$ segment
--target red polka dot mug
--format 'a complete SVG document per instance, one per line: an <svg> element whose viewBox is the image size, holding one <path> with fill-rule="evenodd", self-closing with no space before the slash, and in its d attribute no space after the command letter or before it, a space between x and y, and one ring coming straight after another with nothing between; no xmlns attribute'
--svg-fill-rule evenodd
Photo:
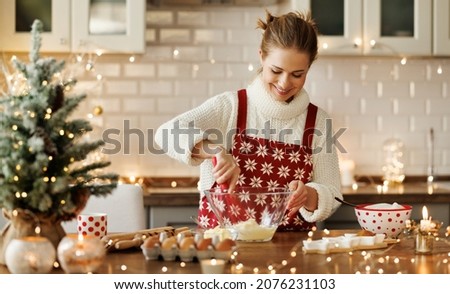
<svg viewBox="0 0 450 294"><path fill-rule="evenodd" d="M84 236L95 236L101 238L107 234L107 213L84 213L77 216L77 229L78 233Z"/></svg>

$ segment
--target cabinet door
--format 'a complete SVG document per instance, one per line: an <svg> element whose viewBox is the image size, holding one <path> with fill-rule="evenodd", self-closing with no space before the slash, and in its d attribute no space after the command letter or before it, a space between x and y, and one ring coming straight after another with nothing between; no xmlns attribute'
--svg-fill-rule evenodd
<svg viewBox="0 0 450 294"><path fill-rule="evenodd" d="M31 25L35 19L40 19L44 25L44 32L41 34L42 40L41 52L66 52L70 51L70 0L43 0L39 1L31 0L0 0L0 51L27 52L31 50Z"/></svg>
<svg viewBox="0 0 450 294"><path fill-rule="evenodd" d="M432 23L431 19L432 15L431 11L432 1L428 0L364 0L363 8L364 12L363 16L364 26L364 53L372 55L430 55L431 51Z"/></svg>
<svg viewBox="0 0 450 294"><path fill-rule="evenodd" d="M145 0L77 0L72 2L72 42L74 51L99 50L106 52L126 52L143 53L145 50L145 22L146 4Z"/></svg>
<svg viewBox="0 0 450 294"><path fill-rule="evenodd" d="M434 14L433 12L434 20L434 32L433 53L434 55L445 56L450 56L450 0L434 0Z"/></svg>
<svg viewBox="0 0 450 294"><path fill-rule="evenodd" d="M305 11L310 11L313 18L317 23L319 31L319 50L320 54L339 54L347 55L356 54L358 55L362 53L362 0L297 0L292 2L294 10Z"/></svg>

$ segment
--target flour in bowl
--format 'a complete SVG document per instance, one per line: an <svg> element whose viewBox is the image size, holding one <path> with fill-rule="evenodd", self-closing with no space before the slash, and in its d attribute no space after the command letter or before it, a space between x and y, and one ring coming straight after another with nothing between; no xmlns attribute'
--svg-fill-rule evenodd
<svg viewBox="0 0 450 294"><path fill-rule="evenodd" d="M237 240L246 241L270 241L277 228L278 227L266 227L260 226L254 219L250 219L244 222L240 222L232 227L238 232Z"/></svg>
<svg viewBox="0 0 450 294"><path fill-rule="evenodd" d="M404 206L399 204L395 202L393 204L385 203L381 203L365 206L366 209L404 209Z"/></svg>

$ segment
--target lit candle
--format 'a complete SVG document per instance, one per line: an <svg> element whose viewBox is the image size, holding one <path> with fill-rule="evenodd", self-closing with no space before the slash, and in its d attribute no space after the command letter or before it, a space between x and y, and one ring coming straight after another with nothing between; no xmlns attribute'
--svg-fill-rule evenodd
<svg viewBox="0 0 450 294"><path fill-rule="evenodd" d="M92 236L84 236L80 234L76 235L72 234L67 234L59 244L57 250L58 258L63 269L67 273L93 273L102 263L106 253L103 243L99 238Z"/></svg>
<svg viewBox="0 0 450 294"><path fill-rule="evenodd" d="M428 218L428 211L426 207L427 206L423 206L422 212L422 216L423 218L420 222L420 230L424 232L429 232L432 227L431 223L431 219Z"/></svg>
<svg viewBox="0 0 450 294"><path fill-rule="evenodd" d="M201 260L201 265L202 273L207 274L221 274L224 272L225 264L225 260L217 259L203 259L205 260Z"/></svg>

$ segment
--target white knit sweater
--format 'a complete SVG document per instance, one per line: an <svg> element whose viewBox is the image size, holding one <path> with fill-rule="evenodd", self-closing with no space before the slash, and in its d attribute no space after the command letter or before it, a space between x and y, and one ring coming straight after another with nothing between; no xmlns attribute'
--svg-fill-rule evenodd
<svg viewBox="0 0 450 294"><path fill-rule="evenodd" d="M212 165L211 160L203 160L192 158L191 153L193 146L203 139L209 131L224 138L216 138L217 142L222 144L227 150L231 150L230 130L236 129L237 119L237 108L238 104L237 91L228 91L212 97L199 106L174 118L160 126L155 135L155 141L169 156L187 164L195 166L200 165L200 187L202 191L211 188L215 180L212 173ZM307 108L310 101L308 94L305 90L300 91L290 103L275 101L267 91L260 77L257 77L247 88L248 105L247 110L247 130L252 129L252 133L259 137L266 137L261 133L270 122L270 128L275 131L271 138L288 143L301 144L307 112ZM331 120L325 111L319 108L317 114L315 128L318 135L314 136L312 150L322 150L313 154L313 181L307 184L318 192L319 198L318 209L312 213L301 207L300 212L306 221L313 222L325 220L339 207L340 203L333 198L338 197L342 199L340 191L340 177L337 153L332 142L326 142L327 137L331 138L333 134L327 134L327 120L329 133ZM286 129L293 130L288 132L284 131L285 135L280 139L279 132Z"/></svg>

